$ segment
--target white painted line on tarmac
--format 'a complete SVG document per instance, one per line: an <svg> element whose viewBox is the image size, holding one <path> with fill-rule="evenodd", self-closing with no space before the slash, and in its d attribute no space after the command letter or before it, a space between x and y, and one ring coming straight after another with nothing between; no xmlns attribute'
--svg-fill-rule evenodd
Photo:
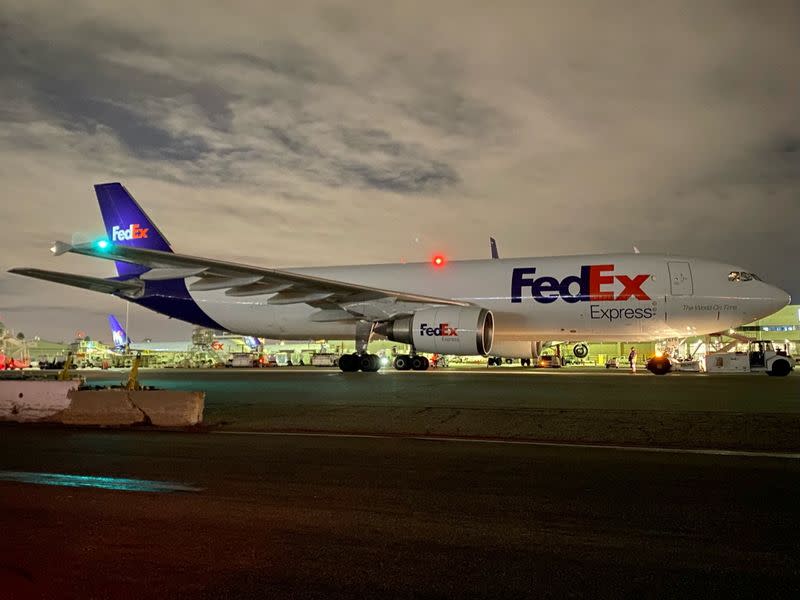
<svg viewBox="0 0 800 600"><path fill-rule="evenodd" d="M368 434L325 432L274 432L252 431L211 431L216 435L262 436L285 437L349 438L358 439L403 439L420 441L532 446L559 448L570 448L596 450L610 450L657 453L762 458L774 458L790 460L800 460L800 453L732 450L718 449L703 449L637 446L559 442L548 442L528 440L514 440L510 439L424 436L384 434Z"/></svg>

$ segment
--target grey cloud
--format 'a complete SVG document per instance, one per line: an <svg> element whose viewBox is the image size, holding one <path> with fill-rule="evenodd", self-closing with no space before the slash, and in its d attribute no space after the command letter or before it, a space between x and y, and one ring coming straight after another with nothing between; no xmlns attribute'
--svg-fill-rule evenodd
<svg viewBox="0 0 800 600"><path fill-rule="evenodd" d="M289 40L278 41L270 40L263 40L258 54L242 52L225 53L219 56L219 60L238 66L244 65L262 73L268 73L281 76L293 81L309 83L325 83L342 84L345 76L331 61L327 60L316 51Z"/></svg>
<svg viewBox="0 0 800 600"><path fill-rule="evenodd" d="M436 192L446 187L453 186L459 182L459 178L456 172L446 164L433 161L420 164L392 164L383 169L364 163L351 163L341 165L341 172L345 174L345 178L352 178L372 188L404 194L424 192Z"/></svg>
<svg viewBox="0 0 800 600"><path fill-rule="evenodd" d="M100 227L90 183L100 180L123 180L174 242L187 252L232 258L246 254L254 264L330 264L424 259L444 247L452 257L485 257L484 237L493 233L507 256L626 251L632 246L741 261L800 297L800 281L793 262L800 250L796 227L800 219L800 91L795 78L800 69L799 4L777 1L757 7L723 1L638 4L616 9L599 0L568 7L561 3L510 3L501 11L488 3L433 2L423 13L410 3L355 3L249 4L246 18L232 5L196 0L176 22L159 0L140 0L134 18L106 3L77 1L68 13L58 3L7 0L0 9L0 84L4 90L0 114L0 207L13 201L15 210L0 220L7 264L99 273L111 265L51 259L45 251L53 237L68 239L72 230ZM26 330L41 320L67 333L96 319L83 308L120 305L117 300L0 278L0 301L46 303L53 292L75 311L13 313ZM179 325L143 311L133 315L151 337L184 331ZM424 221L413 208L424 206Z"/></svg>

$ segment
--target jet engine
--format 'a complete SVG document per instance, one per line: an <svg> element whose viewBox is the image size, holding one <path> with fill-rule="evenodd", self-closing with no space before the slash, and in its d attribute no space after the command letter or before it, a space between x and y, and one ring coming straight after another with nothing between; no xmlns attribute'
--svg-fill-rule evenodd
<svg viewBox="0 0 800 600"><path fill-rule="evenodd" d="M375 332L385 336L390 340L413 345L417 351L459 355L488 355L492 348L494 329L493 313L483 308L439 307L420 310L409 316L377 324Z"/></svg>
<svg viewBox="0 0 800 600"><path fill-rule="evenodd" d="M538 358L540 352L541 342L531 341L518 341L496 340L491 349L493 356L505 358L518 358L523 359Z"/></svg>

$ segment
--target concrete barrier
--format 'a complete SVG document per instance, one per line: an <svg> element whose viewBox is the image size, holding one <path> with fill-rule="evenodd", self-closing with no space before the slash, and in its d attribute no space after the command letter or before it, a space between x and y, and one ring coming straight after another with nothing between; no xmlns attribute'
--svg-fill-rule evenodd
<svg viewBox="0 0 800 600"><path fill-rule="evenodd" d="M161 426L192 426L202 423L203 417L205 393L201 392L166 390L143 390L128 393L130 398L134 405L144 412L152 425Z"/></svg>
<svg viewBox="0 0 800 600"><path fill-rule="evenodd" d="M69 393L70 405L53 419L64 424L89 425L127 425L142 424L146 421L144 413L131 402L126 391L122 390L76 390Z"/></svg>
<svg viewBox="0 0 800 600"><path fill-rule="evenodd" d="M70 405L53 418L64 424L80 425L125 426L148 423L158 426L192 426L202 422L204 403L204 392L195 392L160 390L151 390L129 391L122 389L103 389L99 390L75 390L69 393Z"/></svg>
<svg viewBox="0 0 800 600"><path fill-rule="evenodd" d="M77 390L82 381L78 379L62 381L57 380L21 379L0 380L0 420L23 422L49 420L55 415L69 406L70 402L68 395L70 391Z"/></svg>

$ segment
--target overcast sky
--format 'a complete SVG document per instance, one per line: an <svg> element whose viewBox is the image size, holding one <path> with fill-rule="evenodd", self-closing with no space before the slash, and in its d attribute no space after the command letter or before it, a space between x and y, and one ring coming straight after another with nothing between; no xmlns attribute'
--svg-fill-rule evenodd
<svg viewBox="0 0 800 600"><path fill-rule="evenodd" d="M103 234L92 183L121 180L157 222L177 251L269 266L344 264L424 260L437 250L459 259L488 257L487 237L494 234L505 257L643 250L722 258L743 264L800 298L800 3L795 1L533 2L400 1L282 2L72 1L66 11L63 2L4 0L0 9L0 237L0 319L12 328L51 339L70 339L77 329L107 340L106 313L126 311L122 300L6 274L8 267L23 266L113 276L113 263L75 256L51 257L52 240ZM176 339L191 328L137 308L132 311L132 338Z"/></svg>

